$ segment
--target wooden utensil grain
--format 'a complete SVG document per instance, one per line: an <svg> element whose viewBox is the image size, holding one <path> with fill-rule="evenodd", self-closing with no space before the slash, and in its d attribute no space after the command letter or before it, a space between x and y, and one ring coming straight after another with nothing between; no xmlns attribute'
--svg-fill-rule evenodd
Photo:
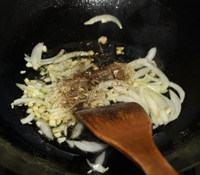
<svg viewBox="0 0 200 175"><path fill-rule="evenodd" d="M135 103L126 103L122 104L119 104L102 107L91 109L86 109L79 111L75 112L75 115L98 137L104 141L111 145L117 149L141 167L147 175L176 175L178 174L170 165L165 159L160 152L154 143L152 136L152 123L149 116L146 112L139 104Z"/></svg>

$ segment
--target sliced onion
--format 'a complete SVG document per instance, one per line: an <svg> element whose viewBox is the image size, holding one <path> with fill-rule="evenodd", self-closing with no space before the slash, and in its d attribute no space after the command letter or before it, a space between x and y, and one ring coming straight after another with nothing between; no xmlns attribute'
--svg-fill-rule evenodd
<svg viewBox="0 0 200 175"><path fill-rule="evenodd" d="M129 63L128 64L128 65L133 67L136 68L136 67L139 68L143 66L145 66L151 69L152 71L153 72L159 77L162 82L161 92L166 92L166 88L167 89L169 85L169 81L165 74L159 69L155 66L147 61L147 59L138 59L133 61Z"/></svg>
<svg viewBox="0 0 200 175"><path fill-rule="evenodd" d="M77 57L86 56L90 56L94 55L94 52L92 51L73 51L75 52L71 52L66 54L61 57L58 58L54 60L54 63L59 63L66 60L70 58Z"/></svg>
<svg viewBox="0 0 200 175"><path fill-rule="evenodd" d="M19 88L24 91L25 90L29 87L25 86L27 85L16 83L16 86Z"/></svg>
<svg viewBox="0 0 200 175"><path fill-rule="evenodd" d="M64 49L61 49L59 53L55 56L50 58L45 59L41 59L41 65L47 65L53 63L54 60L57 59L63 55L65 51ZM31 57L29 57L29 56L25 54L25 59L24 57L25 61L30 62L31 62Z"/></svg>
<svg viewBox="0 0 200 175"><path fill-rule="evenodd" d="M53 138L53 134L52 131L48 123L43 119L38 119L37 122L37 124L40 129L45 136L50 139L53 140L54 136Z"/></svg>
<svg viewBox="0 0 200 175"><path fill-rule="evenodd" d="M26 54L23 55L25 56L24 59L25 61L30 62L31 62L31 57Z"/></svg>
<svg viewBox="0 0 200 175"><path fill-rule="evenodd" d="M166 102L171 110L170 114L170 118L173 118L175 115L176 109L172 101L171 100L164 96L163 97L163 98Z"/></svg>
<svg viewBox="0 0 200 175"><path fill-rule="evenodd" d="M55 56L51 58L43 59L41 61L41 65L45 65L50 64L56 59L57 59L63 55L65 51L64 49L61 49L59 53Z"/></svg>
<svg viewBox="0 0 200 175"><path fill-rule="evenodd" d="M160 110L159 114L160 112L160 118L162 118L164 124L167 124L169 120L169 119L164 110Z"/></svg>
<svg viewBox="0 0 200 175"><path fill-rule="evenodd" d="M104 15L99 15L92 18L84 23L84 25L91 25L97 22L101 21L101 23L113 22L117 24L120 29L122 29L122 26L119 20L119 18L118 20L115 16L108 14L102 14Z"/></svg>
<svg viewBox="0 0 200 175"><path fill-rule="evenodd" d="M93 172L96 171L100 173L104 173L109 170L109 167L105 168L101 165L103 164L92 164L87 158L86 160L88 164L92 169L88 171L88 174Z"/></svg>
<svg viewBox="0 0 200 175"><path fill-rule="evenodd" d="M98 152L103 150L109 145L102 143L93 142L85 141L74 141L75 146L81 150L87 152Z"/></svg>
<svg viewBox="0 0 200 175"><path fill-rule="evenodd" d="M44 101L36 98L22 98L14 100L13 104L16 105L20 105L25 103L32 102L37 103L44 104Z"/></svg>
<svg viewBox="0 0 200 175"><path fill-rule="evenodd" d="M105 90L110 87L120 86L129 87L129 86L126 82L119 80L109 80L105 82L101 82L95 89L97 91L101 90Z"/></svg>
<svg viewBox="0 0 200 175"><path fill-rule="evenodd" d="M176 119L180 113L181 111L181 103L178 97L173 91L169 90L171 100L173 103L175 107L175 113L173 117L172 115L172 120Z"/></svg>
<svg viewBox="0 0 200 175"><path fill-rule="evenodd" d="M63 62L53 65L54 66L50 65L53 67L48 67L48 70L59 71L63 71L67 69L67 67L68 69L71 64L72 64L73 60L72 59L68 59Z"/></svg>
<svg viewBox="0 0 200 175"><path fill-rule="evenodd" d="M72 131L72 133L70 137L73 139L78 138L82 132L84 128L84 125L83 124L79 122L79 123L76 124Z"/></svg>
<svg viewBox="0 0 200 175"><path fill-rule="evenodd" d="M117 86L113 88L115 89L115 90L121 94L127 94L125 95L129 96L138 101L140 101L140 98L138 94L132 90L121 86Z"/></svg>
<svg viewBox="0 0 200 175"><path fill-rule="evenodd" d="M150 69L146 67L144 68L143 68L136 72L134 76L132 77L136 79L137 78L144 76L149 72L150 72Z"/></svg>
<svg viewBox="0 0 200 175"><path fill-rule="evenodd" d="M159 110L157 104L151 97L151 95L150 97L148 93L145 93L144 97L145 97L147 103L151 112L151 116L153 113L155 117L156 115L157 119L158 117Z"/></svg>
<svg viewBox="0 0 200 175"><path fill-rule="evenodd" d="M105 159L105 151L103 151L95 160L95 164L103 164Z"/></svg>
<svg viewBox="0 0 200 175"><path fill-rule="evenodd" d="M169 85L169 81L165 74L159 69L151 64L149 63L144 64L151 69L155 74L157 74L158 77L160 77L160 79L162 82L162 91L160 92L165 92Z"/></svg>
<svg viewBox="0 0 200 175"><path fill-rule="evenodd" d="M147 106L146 101L144 95L144 87L143 86L139 86L138 95L139 93L140 99L143 105L141 105L145 110L149 115L150 113L150 111L148 105Z"/></svg>
<svg viewBox="0 0 200 175"><path fill-rule="evenodd" d="M136 102L133 98L126 95L119 95L121 96L117 96L116 99L117 102L123 102L127 103L132 102Z"/></svg>
<svg viewBox="0 0 200 175"><path fill-rule="evenodd" d="M165 101L163 97L165 97L163 95L150 90L148 90L148 92L151 97L156 103L158 105L159 109L163 110L164 109L167 107L168 107L168 105L166 101Z"/></svg>
<svg viewBox="0 0 200 175"><path fill-rule="evenodd" d="M182 88L178 85L172 82L170 82L169 85L171 87L177 91L180 97L181 104L183 102L185 97L185 93Z"/></svg>
<svg viewBox="0 0 200 175"><path fill-rule="evenodd" d="M34 115L32 113L30 114L26 117L20 120L22 124L26 124L31 122L34 118Z"/></svg>
<svg viewBox="0 0 200 175"><path fill-rule="evenodd" d="M156 47L152 48L148 51L148 52L145 58L149 61L153 60L153 59L155 56L157 51Z"/></svg>
<svg viewBox="0 0 200 175"><path fill-rule="evenodd" d="M44 43L42 42L40 43L38 43L33 49L31 55L31 61L33 68L33 69L37 70L41 65L41 61L43 49Z"/></svg>
<svg viewBox="0 0 200 175"><path fill-rule="evenodd" d="M117 101L124 102L136 102L142 106L148 114L148 109L146 104L142 101L140 96L134 91L130 89L125 88L125 87L118 86L113 88L115 89L115 90L122 94L126 94L124 95L120 95L117 97Z"/></svg>
<svg viewBox="0 0 200 175"><path fill-rule="evenodd" d="M74 148L75 146L74 141L72 140L66 140L66 141L70 148Z"/></svg>
<svg viewBox="0 0 200 175"><path fill-rule="evenodd" d="M78 71L83 72L90 68L93 65L90 60L81 60L83 61L79 63L73 67L64 71L58 72L56 72L56 76L59 76L70 77L77 73Z"/></svg>

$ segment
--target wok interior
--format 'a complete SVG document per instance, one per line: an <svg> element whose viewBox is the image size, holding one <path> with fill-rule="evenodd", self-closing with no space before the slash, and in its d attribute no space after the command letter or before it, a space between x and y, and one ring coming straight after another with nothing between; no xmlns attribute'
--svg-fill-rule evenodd
<svg viewBox="0 0 200 175"><path fill-rule="evenodd" d="M158 51L155 59L161 69L166 73L170 80L175 82L181 86L186 92L186 99L179 119L154 131L154 140L158 147L174 167L178 170L182 170L196 161L199 154L195 150L191 150L190 154L196 154L196 158L192 157L183 164L184 152L184 145L192 143L195 149L195 140L198 134L199 96L198 88L199 82L198 71L199 59L198 50L199 46L196 34L198 31L197 27L195 10L189 15L183 11L188 8L183 3L179 6L183 9L178 8L179 4L175 1L170 2L166 1L161 3L160 1L154 2L150 0L139 0L129 1L123 0L117 1L113 0L109 1L89 1L85 2L77 1L57 1L53 2L46 0L42 2L38 1L33 1L20 0L12 2L7 1L1 8L1 30L1 35L0 62L0 75L1 79L0 86L0 103L1 107L0 116L0 120L2 124L0 131L1 135L13 145L22 151L30 154L34 157L39 157L46 158L55 164L60 164L61 174L65 163L65 171L81 173L87 170L84 158L80 158L75 152L67 152L66 149L50 143L41 137L33 127L27 126L22 126L18 119L25 115L25 111L17 108L13 111L10 107L10 103L15 99L21 96L21 92L15 85L16 82L22 83L24 78L27 76L34 78L35 75L33 71L27 71L29 74L20 75L20 71L25 69L24 53L29 54L35 44L42 41L46 44L49 50L48 54L51 56L66 44L74 42L77 43L88 40L96 40L103 35L107 36L110 42L122 43L127 46L126 50L127 58L131 58L135 59L139 56L144 56L150 48L157 47ZM141 172L119 153L111 149L108 161L108 166L110 166L110 174L121 174L125 168L130 172L136 171ZM92 17L103 13L108 13L117 17L121 22L123 26L123 30L119 29L116 24L112 23L103 24L97 23L91 26L84 26L83 23ZM125 57L122 61L128 61Z"/></svg>

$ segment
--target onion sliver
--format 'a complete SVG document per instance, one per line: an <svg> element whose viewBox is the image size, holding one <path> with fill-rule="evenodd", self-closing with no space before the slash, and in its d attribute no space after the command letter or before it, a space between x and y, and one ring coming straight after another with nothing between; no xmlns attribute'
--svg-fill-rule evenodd
<svg viewBox="0 0 200 175"><path fill-rule="evenodd" d="M74 141L75 146L81 150L87 152L98 152L103 150L109 145L102 143L93 142L85 141Z"/></svg>
<svg viewBox="0 0 200 175"><path fill-rule="evenodd" d="M150 69L146 67L144 68L143 68L136 72L134 76L132 77L136 79L137 78L144 76L149 72L150 72Z"/></svg>
<svg viewBox="0 0 200 175"><path fill-rule="evenodd" d="M169 85L171 87L177 91L180 97L181 104L183 102L185 97L185 93L182 88L178 85L172 82L170 82Z"/></svg>
<svg viewBox="0 0 200 175"><path fill-rule="evenodd" d="M116 101L121 102L129 103L130 102L135 102L137 101L133 99L133 98L126 95L121 95L117 97L116 96Z"/></svg>
<svg viewBox="0 0 200 175"><path fill-rule="evenodd" d="M105 151L103 151L95 160L95 164L103 164L105 159Z"/></svg>
<svg viewBox="0 0 200 175"><path fill-rule="evenodd" d="M162 82L162 90L161 88L162 91L160 92L165 92L167 88L169 85L169 81L165 74L160 70L158 68L151 64L146 62L145 65L146 66L150 68L159 78L160 76L160 78Z"/></svg>
<svg viewBox="0 0 200 175"><path fill-rule="evenodd" d="M63 55L65 51L64 49L61 49L59 53L55 56L51 58L46 59L42 59L41 61L41 65L45 65L50 64L56 59L57 59Z"/></svg>
<svg viewBox="0 0 200 175"><path fill-rule="evenodd" d="M32 113L30 114L26 117L20 120L22 124L26 124L31 122L34 118L34 115Z"/></svg>
<svg viewBox="0 0 200 175"><path fill-rule="evenodd" d="M154 116L158 116L159 109L158 108L157 104L151 97L148 93L149 92L145 92L144 96L145 96L146 103L147 103L150 109L151 114L150 112L151 116L153 112Z"/></svg>
<svg viewBox="0 0 200 175"><path fill-rule="evenodd" d="M138 59L133 61L127 64L130 66L136 68L140 68L144 66L145 66L151 69L152 71L153 72L159 77L162 82L162 85L161 92L165 92L169 85L169 81L165 74L159 69L155 66L147 61L147 59Z"/></svg>
<svg viewBox="0 0 200 175"><path fill-rule="evenodd" d="M146 105L146 101L144 95L144 90L143 86L139 86L139 93L138 91L140 98L140 99L143 105L140 106L144 106L143 107L148 114L150 114L150 110L147 104Z"/></svg>
<svg viewBox="0 0 200 175"><path fill-rule="evenodd" d="M173 103L175 107L175 111L176 111L174 115L173 117L172 115L172 120L176 119L180 113L181 111L181 103L177 95L171 90L169 90L171 100Z"/></svg>
<svg viewBox="0 0 200 175"><path fill-rule="evenodd" d="M101 172L99 173L104 173L110 168L104 168L102 165L105 159L105 151L103 152L95 159L95 163L93 164L88 160L86 160L88 164L92 169L88 171L88 174L94 171Z"/></svg>
<svg viewBox="0 0 200 175"><path fill-rule="evenodd" d="M35 102L37 103L44 104L44 101L36 98L22 98L14 100L13 104L15 105L19 105L30 102L36 103Z"/></svg>
<svg viewBox="0 0 200 175"><path fill-rule="evenodd" d="M170 114L170 118L173 118L175 114L176 110L176 109L172 101L166 97L164 95L163 98L166 102L171 110Z"/></svg>
<svg viewBox="0 0 200 175"><path fill-rule="evenodd" d="M84 23L84 25L91 25L97 22L101 21L101 23L113 22L117 24L120 29L122 29L122 26L119 20L119 18L118 20L115 16L108 14L102 14L104 15L99 15L92 18Z"/></svg>
<svg viewBox="0 0 200 175"><path fill-rule="evenodd" d="M94 53L93 51L73 51L75 52L71 52L64 55L63 56L58 58L54 60L54 63L59 63L66 60L70 58L77 57L87 56L91 56L95 54Z"/></svg>
<svg viewBox="0 0 200 175"><path fill-rule="evenodd" d="M125 88L125 87L118 86L113 88L118 92L122 94L126 94L124 95L120 95L117 97L117 101L124 102L136 102L142 106L148 114L147 106L141 99L141 97L134 91L130 89Z"/></svg>
<svg viewBox="0 0 200 175"><path fill-rule="evenodd" d="M53 136L52 131L50 127L47 122L43 119L38 119L36 125L37 123L37 125L45 136L50 139L53 140L54 137Z"/></svg>
<svg viewBox="0 0 200 175"><path fill-rule="evenodd" d="M52 66L47 68L49 69L47 70L52 71L50 70L55 71L63 71L69 68L70 64L71 65L73 61L72 59L68 59L63 62L53 65L54 66L50 65Z"/></svg>
<svg viewBox="0 0 200 175"><path fill-rule="evenodd" d="M41 60L43 49L44 43L40 42L42 43L38 43L33 49L31 55L31 61L33 68L33 69L37 70L41 65Z"/></svg>
<svg viewBox="0 0 200 175"><path fill-rule="evenodd" d="M76 124L72 131L72 133L70 137L73 139L78 138L82 132L84 128L84 125L83 124L79 122L79 123Z"/></svg>
<svg viewBox="0 0 200 175"><path fill-rule="evenodd" d="M92 164L87 158L86 160L88 164L92 169L87 172L88 174L94 172L92 171L96 171L100 173L106 173L104 172L108 171L109 167L105 168L100 164Z"/></svg>
<svg viewBox="0 0 200 175"><path fill-rule="evenodd" d="M70 148L74 148L75 146L74 141L72 140L66 140L66 141Z"/></svg>
<svg viewBox="0 0 200 175"><path fill-rule="evenodd" d="M157 51L156 47L152 48L148 51L148 52L145 58L149 61L153 60L153 59L155 56Z"/></svg>
<svg viewBox="0 0 200 175"><path fill-rule="evenodd" d="M27 85L16 83L16 86L19 88L24 91L25 90L29 87L25 86Z"/></svg>
<svg viewBox="0 0 200 175"><path fill-rule="evenodd" d="M41 59L41 65L47 65L53 63L54 60L57 59L63 55L65 51L64 49L60 49L62 50L55 56L51 58L43 59ZM29 56L25 54L25 59L24 57L25 61L30 62L31 62L31 57L29 57Z"/></svg>

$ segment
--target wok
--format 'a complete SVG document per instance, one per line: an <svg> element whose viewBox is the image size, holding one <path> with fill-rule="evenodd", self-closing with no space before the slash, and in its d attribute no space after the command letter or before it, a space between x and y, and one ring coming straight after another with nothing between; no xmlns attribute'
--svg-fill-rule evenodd
<svg viewBox="0 0 200 175"><path fill-rule="evenodd" d="M8 0L1 3L0 10L0 102L0 164L5 167L20 174L36 174L40 175L50 174L59 175L86 174L88 167L85 160L87 155L68 150L64 147L47 141L38 134L35 128L27 125L22 126L19 119L26 114L23 109L16 108L14 111L10 107L10 103L15 99L21 96L21 91L16 88L15 83L18 82L22 83L25 76L18 73L25 68L24 53L30 53L34 45L42 40L49 48L49 55L53 55L60 48L67 43L77 43L88 40L97 40L100 36L105 35L115 43L123 43L126 48L127 58L134 59L145 55L151 47L157 47L158 52L155 58L160 68L166 73L170 80L175 82L181 86L186 91L186 98L183 104L182 112L178 119L166 126L162 126L155 130L153 138L156 144L165 157L177 171L181 172L198 164L200 160L200 151L199 147L200 143L200 125L199 116L200 112L199 103L200 95L199 91L200 79L199 73L200 59L199 49L200 45L198 5L198 1L158 0L93 0L83 1L67 0L69 1L59 0L54 1L46 0ZM141 170L121 154L112 148L109 148L107 162L110 169L106 174L143 174ZM91 26L84 26L83 22L96 15L108 13L119 18L123 26L123 30L121 30L113 23L103 24L97 23ZM27 75L34 77L33 72ZM122 58L123 61L129 61L125 58Z"/></svg>

